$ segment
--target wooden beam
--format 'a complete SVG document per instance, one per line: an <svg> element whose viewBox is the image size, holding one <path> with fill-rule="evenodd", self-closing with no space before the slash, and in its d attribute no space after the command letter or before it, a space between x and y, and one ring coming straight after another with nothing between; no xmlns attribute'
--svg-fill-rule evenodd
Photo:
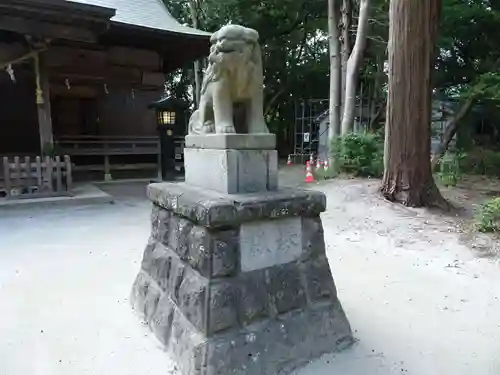
<svg viewBox="0 0 500 375"><path fill-rule="evenodd" d="M106 75L108 81L113 84L120 84L121 82L129 84L137 84L135 85L141 84L142 78L142 72L138 69L131 68L127 67L113 66L109 66L107 70Z"/></svg>
<svg viewBox="0 0 500 375"><path fill-rule="evenodd" d="M99 88L83 85L72 85L70 89L67 88L67 86L60 84L51 84L50 93L52 97L58 96L65 97L90 98L97 98L100 94ZM101 92L103 89L101 87Z"/></svg>
<svg viewBox="0 0 500 375"><path fill-rule="evenodd" d="M161 70L161 60L159 55L157 52L136 48L130 48L114 46L109 49L108 53L109 59L109 64L114 65L128 66L141 68L153 71L157 71Z"/></svg>
<svg viewBox="0 0 500 375"><path fill-rule="evenodd" d="M39 38L67 39L76 41L93 43L97 42L97 35L89 30L69 25L57 24L42 21L33 19L9 16L0 16L0 30L5 30L26 35L32 35Z"/></svg>
<svg viewBox="0 0 500 375"><path fill-rule="evenodd" d="M51 111L49 78L44 59L44 55L41 53L35 57L35 67L37 83L41 91L41 99L37 94L37 107L41 150L42 154L46 150L46 147L53 147L53 135Z"/></svg>
<svg viewBox="0 0 500 375"><path fill-rule="evenodd" d="M50 69L51 77L58 79L68 79L71 83L72 81L80 83L89 82L99 82L117 86L141 85L142 79L142 72L137 69L115 66L109 66L104 69L97 69L91 66L69 66L71 67L52 68Z"/></svg>
<svg viewBox="0 0 500 375"><path fill-rule="evenodd" d="M107 62L107 57L105 51L72 47L53 46L46 55L46 63L49 68L58 68L68 66L81 66L88 69L90 67L97 70L106 66Z"/></svg>
<svg viewBox="0 0 500 375"><path fill-rule="evenodd" d="M66 79L68 79L71 85L72 80L73 83L90 82L100 82L105 83L106 77L100 72L89 73L87 72L79 72L73 69L50 69L50 76L56 81L61 82L65 82Z"/></svg>
<svg viewBox="0 0 500 375"><path fill-rule="evenodd" d="M144 71L142 75L142 84L148 86L152 86L163 87L166 79L165 74L156 72L148 72Z"/></svg>
<svg viewBox="0 0 500 375"><path fill-rule="evenodd" d="M39 50L35 50L25 53L25 54L14 59L9 61L0 62L0 70L6 69L5 68L9 65L13 65L17 64L34 57L40 53L41 52L45 50L46 49L43 49Z"/></svg>

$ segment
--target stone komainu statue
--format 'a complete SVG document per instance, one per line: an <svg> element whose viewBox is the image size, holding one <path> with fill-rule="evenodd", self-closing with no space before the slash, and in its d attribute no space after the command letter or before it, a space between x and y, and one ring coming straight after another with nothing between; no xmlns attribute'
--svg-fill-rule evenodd
<svg viewBox="0 0 500 375"><path fill-rule="evenodd" d="M259 36L258 31L237 25L226 25L212 35L210 54L208 60L209 64L202 83L199 108L194 112L189 121L189 134L226 133L269 133L263 114L263 74L261 50L258 42Z"/></svg>

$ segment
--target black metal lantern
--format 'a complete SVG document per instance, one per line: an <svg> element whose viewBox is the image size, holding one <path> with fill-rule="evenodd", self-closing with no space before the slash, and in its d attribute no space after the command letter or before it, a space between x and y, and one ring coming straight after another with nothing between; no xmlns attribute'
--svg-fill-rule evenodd
<svg viewBox="0 0 500 375"><path fill-rule="evenodd" d="M170 181L174 180L177 173L183 171L183 153L182 149L183 141L187 128L187 113L188 105L183 101L167 97L148 105L149 107L156 110L157 118L157 124L160 142L161 175L163 181Z"/></svg>

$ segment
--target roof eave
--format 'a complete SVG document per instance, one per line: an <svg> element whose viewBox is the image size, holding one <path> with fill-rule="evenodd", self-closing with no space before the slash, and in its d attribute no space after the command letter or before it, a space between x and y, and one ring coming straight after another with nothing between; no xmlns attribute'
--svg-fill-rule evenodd
<svg viewBox="0 0 500 375"><path fill-rule="evenodd" d="M107 7L85 4L71 1L71 0L62 2L53 0L2 0L1 7L6 9L8 13L17 10L23 13L33 11L55 13L64 13L71 14L72 17L79 18L92 19L102 21L108 21L116 15L116 9Z"/></svg>
<svg viewBox="0 0 500 375"><path fill-rule="evenodd" d="M175 35L182 36L190 38L194 38L205 39L209 40L212 34L201 30L184 27L180 29L174 30L170 30L154 28L118 21L112 20L110 24L120 27L128 28L142 31L159 35ZM194 31L192 32L184 31L184 29L190 29Z"/></svg>
<svg viewBox="0 0 500 375"><path fill-rule="evenodd" d="M163 57L163 71L167 73L183 66L188 62L193 61L208 56L210 47L210 34L204 35L183 33L185 32L156 29L112 21L109 29L101 35L102 41L108 44L138 47L156 51Z"/></svg>
<svg viewBox="0 0 500 375"><path fill-rule="evenodd" d="M166 96L149 104L148 107L150 109L163 110L168 109L174 107L181 109L186 109L190 106L187 103L182 100L177 99L169 96Z"/></svg>

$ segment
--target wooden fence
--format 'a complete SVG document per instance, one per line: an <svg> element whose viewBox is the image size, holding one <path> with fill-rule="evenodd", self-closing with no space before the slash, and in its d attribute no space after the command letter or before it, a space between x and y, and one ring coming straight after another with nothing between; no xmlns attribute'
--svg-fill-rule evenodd
<svg viewBox="0 0 500 375"><path fill-rule="evenodd" d="M40 158L39 156L33 159L26 156L22 161L20 157L11 158L3 157L3 177L4 193L7 199L19 199L49 197L63 196L67 196L71 195L72 185L72 167L70 157L66 155L61 160L61 156Z"/></svg>

